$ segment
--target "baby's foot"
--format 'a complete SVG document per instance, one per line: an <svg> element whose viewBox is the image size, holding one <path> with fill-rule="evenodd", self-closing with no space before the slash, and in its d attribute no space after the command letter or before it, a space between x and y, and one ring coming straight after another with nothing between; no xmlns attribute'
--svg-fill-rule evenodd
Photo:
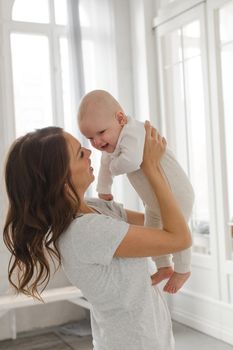
<svg viewBox="0 0 233 350"><path fill-rule="evenodd" d="M173 294L175 293L182 287L189 277L191 273L190 272L184 273L180 273L174 272L171 276L166 284L163 289L166 292Z"/></svg>
<svg viewBox="0 0 233 350"><path fill-rule="evenodd" d="M162 280L170 278L174 272L172 267L170 266L168 267L163 267L159 268L157 272L151 276L152 284L153 285L160 283Z"/></svg>

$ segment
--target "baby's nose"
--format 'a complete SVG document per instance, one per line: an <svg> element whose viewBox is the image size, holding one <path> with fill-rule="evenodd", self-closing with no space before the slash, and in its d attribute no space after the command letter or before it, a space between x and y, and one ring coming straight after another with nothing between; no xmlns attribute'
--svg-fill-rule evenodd
<svg viewBox="0 0 233 350"><path fill-rule="evenodd" d="M98 146L102 143L101 142L100 138L95 138L94 141L95 146L99 147Z"/></svg>

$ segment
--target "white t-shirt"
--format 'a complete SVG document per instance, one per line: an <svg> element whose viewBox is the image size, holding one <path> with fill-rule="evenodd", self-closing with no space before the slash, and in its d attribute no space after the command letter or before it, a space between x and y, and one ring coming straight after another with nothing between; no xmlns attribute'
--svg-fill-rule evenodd
<svg viewBox="0 0 233 350"><path fill-rule="evenodd" d="M87 203L102 214L86 214L75 219L61 237L59 241L59 245L62 257L62 264L65 272L71 283L81 289L83 294L92 305L91 314L91 320L94 350L174 350L174 342L170 317L166 302L158 288L152 287L148 267L147 258L113 258L115 251L130 227L126 222L126 214L122 206L114 202L110 202L94 199Z"/></svg>

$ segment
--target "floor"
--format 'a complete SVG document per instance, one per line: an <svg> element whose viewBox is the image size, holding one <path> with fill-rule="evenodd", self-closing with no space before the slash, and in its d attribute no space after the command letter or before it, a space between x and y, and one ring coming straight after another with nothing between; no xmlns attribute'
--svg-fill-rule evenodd
<svg viewBox="0 0 233 350"><path fill-rule="evenodd" d="M78 337L73 335L67 335L63 334L56 328L40 331L42 332L32 332L19 335L16 340L9 340L0 342L0 350L71 350L92 350L91 341L91 336ZM176 350L187 350L185 349L194 350L233 350L233 346L217 340L178 323L174 321L173 326L176 343Z"/></svg>

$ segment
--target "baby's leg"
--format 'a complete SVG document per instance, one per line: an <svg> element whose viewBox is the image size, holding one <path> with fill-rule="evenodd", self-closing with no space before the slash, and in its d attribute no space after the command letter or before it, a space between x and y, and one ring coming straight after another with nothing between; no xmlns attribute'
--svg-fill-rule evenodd
<svg viewBox="0 0 233 350"><path fill-rule="evenodd" d="M179 204L181 204L181 208L183 212L187 209L189 214L184 217L189 217L192 209L192 205L186 208L186 204L193 201L193 191L190 183L186 175L171 153L166 152L166 156L163 157L161 163L165 178L168 182ZM161 216L158 201L153 191L149 182L141 169L140 169L132 173L127 174L128 178L130 182L137 192L142 200L145 204L145 225L148 226L160 228L162 227L161 220ZM182 252L177 253L173 255L173 260L176 267L174 274L171 277L164 289L166 292L174 293L179 290L190 275L191 255L189 248L189 253L184 255L179 262L179 256ZM152 279L154 284L157 283L171 275L171 255L166 255L164 256L154 257L153 259L156 263L158 271L158 274L153 275ZM186 201L187 194L190 193L191 200ZM184 267L184 271L180 270ZM182 186L186 184L186 187Z"/></svg>
<svg viewBox="0 0 233 350"><path fill-rule="evenodd" d="M158 201L152 189L150 184L145 175L141 169L137 170L137 171L127 174L129 180L132 185L144 203L145 207L145 220L144 224L151 227L160 228L162 227L161 220L161 216ZM157 269L157 273L152 276L153 284L158 284L161 280L169 278L172 272L173 272L171 260L171 255L166 255L162 256L152 257L152 258L156 263Z"/></svg>
<svg viewBox="0 0 233 350"><path fill-rule="evenodd" d="M167 156L162 163L163 169L173 193L176 199L187 222L190 218L193 206L194 198L194 194L193 189L187 176L183 170L173 157L169 152ZM176 293L180 289L190 276L191 264L191 248L187 249L173 254L174 272L165 286L164 291L171 293Z"/></svg>
<svg viewBox="0 0 233 350"><path fill-rule="evenodd" d="M156 262L157 272L151 276L152 282L152 284L157 284L161 282L162 280L167 279L173 274L173 270L171 260L171 256L169 255L164 255L162 256L152 257L152 259ZM161 228L161 220L160 216L159 207L157 212L151 211L146 205L145 210L145 220L144 225L150 227Z"/></svg>

